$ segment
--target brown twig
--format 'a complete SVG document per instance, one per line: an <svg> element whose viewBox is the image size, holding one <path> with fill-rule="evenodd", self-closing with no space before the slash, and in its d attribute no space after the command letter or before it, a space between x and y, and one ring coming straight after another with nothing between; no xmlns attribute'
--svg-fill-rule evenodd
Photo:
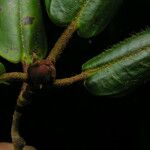
<svg viewBox="0 0 150 150"><path fill-rule="evenodd" d="M13 116L12 126L11 131L12 142L14 145L14 150L22 150L26 144L25 141L21 136L19 132L20 122L20 118L21 120L22 113L15 109ZM17 105L16 109L17 108L19 104L20 108L21 106L23 107L24 98L23 95L26 90L27 84L23 83L23 85L20 93L18 97L16 107Z"/></svg>
<svg viewBox="0 0 150 150"><path fill-rule="evenodd" d="M76 30L77 28L76 21L72 21L65 30L58 40L55 44L48 56L47 59L48 60L54 63L55 64L60 55L64 49L71 38L73 34Z"/></svg>
<svg viewBox="0 0 150 150"><path fill-rule="evenodd" d="M52 84L55 86L59 87L68 86L74 83L82 81L87 78L87 74L86 73L83 73L70 77L62 79L56 79L54 83Z"/></svg>
<svg viewBox="0 0 150 150"><path fill-rule="evenodd" d="M90 69L92 70L88 70L80 73L80 74L70 77L62 79L56 79L54 83L52 84L55 86L59 87L68 86L74 83L79 82L84 80L93 74L97 69Z"/></svg>
<svg viewBox="0 0 150 150"><path fill-rule="evenodd" d="M82 72L79 74L71 77L60 79L56 79L53 83L54 86L62 87L63 86L68 86L76 82L77 82L81 81L85 79L97 70L98 69L92 69L84 72ZM0 76L0 81L5 82L3 81L16 80L20 80L26 82L27 80L27 73L15 72L11 72L13 73L6 73Z"/></svg>
<svg viewBox="0 0 150 150"><path fill-rule="evenodd" d="M30 102L30 99L29 98L32 93L32 91L31 87L28 85L29 84L24 82L22 86L21 91L18 97L15 112L14 110L12 125L11 131L12 141L14 146L14 150L23 150L23 149L28 147L26 147L26 143L25 141L20 134L19 130L20 126L20 121L23 111L22 113L22 109ZM68 86L76 82L82 81L84 80L94 73L97 69L92 69L80 73L80 74L67 78L62 79L58 79L54 80L53 85L59 87ZM9 73L4 74L0 76L0 81L6 81L10 80L17 79L24 81L27 81L27 67L25 67L24 72L24 73L17 72ZM35 148L34 147L30 147L31 150L35 150Z"/></svg>
<svg viewBox="0 0 150 150"><path fill-rule="evenodd" d="M22 150L26 147L26 143L25 141L20 134L19 130L20 126L20 120L23 113L22 110L26 105L30 102L28 98L29 98L29 94L33 93L32 92L29 85L28 84L24 82L22 86L21 91L18 97L16 106L13 116L12 126L11 131L12 141L14 146L14 150ZM23 80L25 81L27 78L27 73L28 65L23 64L23 72L25 73L14 73L12 74L12 73L8 75L8 74L6 75L5 73L5 79L9 79L8 76L9 78L11 74L12 75L10 79L12 79L12 77ZM29 147L32 149L33 149L35 148Z"/></svg>
<svg viewBox="0 0 150 150"><path fill-rule="evenodd" d="M26 81L27 79L27 74L26 73L18 72L13 72L9 73L6 73L1 75L0 77L0 81L4 81L2 82L13 80L17 80Z"/></svg>

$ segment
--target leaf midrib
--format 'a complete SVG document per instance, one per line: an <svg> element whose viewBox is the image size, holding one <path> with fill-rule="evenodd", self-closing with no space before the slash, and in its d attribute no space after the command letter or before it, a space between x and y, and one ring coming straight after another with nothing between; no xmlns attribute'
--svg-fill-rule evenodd
<svg viewBox="0 0 150 150"><path fill-rule="evenodd" d="M18 24L19 30L20 44L20 59L22 59L23 50L25 49L24 42L23 30L23 26L21 20L21 0L18 0Z"/></svg>
<svg viewBox="0 0 150 150"><path fill-rule="evenodd" d="M90 76L98 72L103 70L104 69L109 68L113 65L121 61L123 61L131 57L135 57L133 56L140 54L138 53L142 53L142 52L147 50L150 51L150 47L145 47L143 48L135 50L137 51L131 52L121 57L114 59L107 63L106 63L99 67L95 67L91 69L85 70L85 73L86 71L88 75L89 73L89 77Z"/></svg>
<svg viewBox="0 0 150 150"><path fill-rule="evenodd" d="M80 15L83 11L83 10L87 5L89 1L90 0L86 0L83 2L83 6L81 7L80 8L79 13L78 11L74 18L76 21L77 22L80 16Z"/></svg>

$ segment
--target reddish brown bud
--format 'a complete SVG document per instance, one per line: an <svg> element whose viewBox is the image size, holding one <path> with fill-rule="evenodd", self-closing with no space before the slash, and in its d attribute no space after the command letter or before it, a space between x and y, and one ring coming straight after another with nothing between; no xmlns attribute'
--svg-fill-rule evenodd
<svg viewBox="0 0 150 150"><path fill-rule="evenodd" d="M41 87L52 83L55 79L56 75L56 71L55 67L53 63L46 60L41 60L43 61L39 61L31 65L28 69L28 74L29 84L34 87L38 88L42 88Z"/></svg>

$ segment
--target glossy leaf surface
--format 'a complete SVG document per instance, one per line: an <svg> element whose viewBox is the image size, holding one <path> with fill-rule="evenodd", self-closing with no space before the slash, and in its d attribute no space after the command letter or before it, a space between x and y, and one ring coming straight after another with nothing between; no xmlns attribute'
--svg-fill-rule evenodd
<svg viewBox="0 0 150 150"><path fill-rule="evenodd" d="M33 52L36 53L39 59L45 56L45 55L47 48L44 29L43 24L41 11L40 2L39 0L0 0L0 56L1 56L11 62L16 63L23 61L29 64L30 63L32 62L32 58Z"/></svg>
<svg viewBox="0 0 150 150"><path fill-rule="evenodd" d="M69 24L72 20L76 20L79 35L86 38L94 36L101 32L108 24L114 15L114 14L122 2L122 0L45 0L45 2L48 14L52 21L58 25L65 25Z"/></svg>
<svg viewBox="0 0 150 150"><path fill-rule="evenodd" d="M89 91L96 95L114 95L122 93L136 87L140 84L148 80L150 76L150 30L146 30L146 31L138 34L120 43L108 50L90 60L83 65L83 70L93 69L97 69L96 70L93 75L92 75L87 79L85 81L85 85Z"/></svg>

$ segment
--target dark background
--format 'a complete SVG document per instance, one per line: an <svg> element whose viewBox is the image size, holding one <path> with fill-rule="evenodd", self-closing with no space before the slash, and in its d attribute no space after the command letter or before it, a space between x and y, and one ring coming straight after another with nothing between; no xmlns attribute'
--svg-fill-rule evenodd
<svg viewBox="0 0 150 150"><path fill-rule="evenodd" d="M146 83L134 91L123 97L118 98L96 97L87 92L82 83L78 83L69 87L61 88L44 89L33 94L33 102L26 110L21 123L21 132L28 144L36 147L40 150L55 150L59 149L64 150L84 150L88 149L93 150L128 150L150 150L150 125L149 112L150 114L149 105L150 107L149 97L150 83ZM103 51L105 49L131 35L144 29L150 25L150 0L124 0L124 4L108 27L99 35L90 39L85 39L78 37L76 33L57 64L57 76L60 78L72 75L80 72L82 64L89 59ZM16 100L21 84L20 82L16 82L8 86L4 85L0 85L1 94L0 101L0 141L4 141L11 142L10 134L11 120ZM51 49L55 42L64 29L56 26L50 22L45 12L44 13L45 22L47 33L49 46ZM5 63L8 72L13 71L21 71L21 64L16 65L11 64L1 58L1 61Z"/></svg>

